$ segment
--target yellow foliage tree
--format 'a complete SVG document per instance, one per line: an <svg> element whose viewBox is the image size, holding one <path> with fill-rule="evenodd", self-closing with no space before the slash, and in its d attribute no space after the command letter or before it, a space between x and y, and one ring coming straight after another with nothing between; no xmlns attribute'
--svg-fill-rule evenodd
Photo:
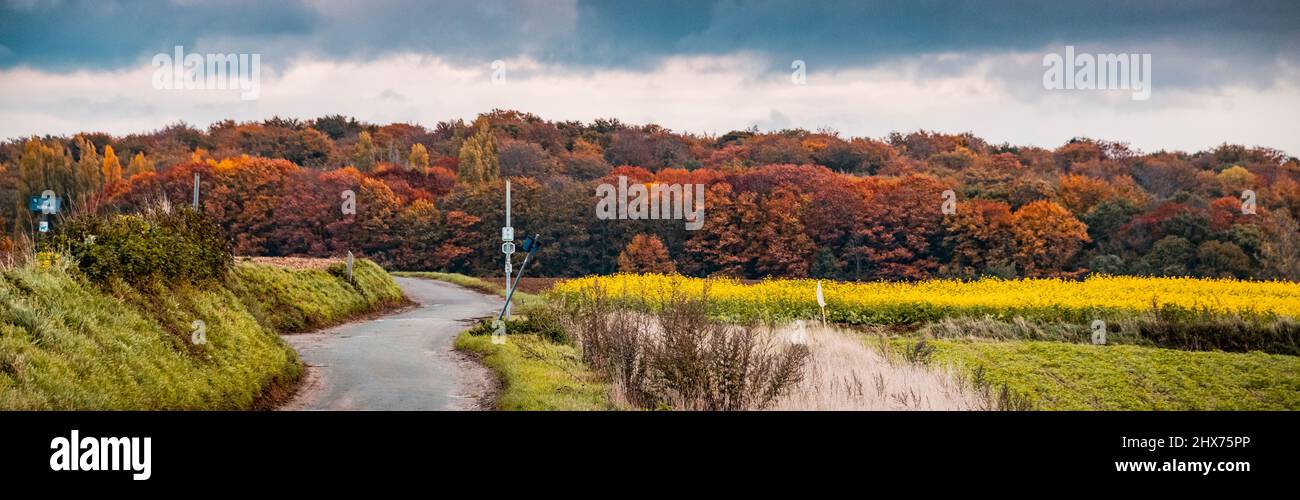
<svg viewBox="0 0 1300 500"><path fill-rule="evenodd" d="M459 151L459 163L457 181L468 184L478 184L498 179L500 174L497 146L494 135L486 118L480 118L476 123L476 131L473 136L465 140Z"/></svg>
<svg viewBox="0 0 1300 500"><path fill-rule="evenodd" d="M426 172L430 165L430 157L426 147L423 144L415 143L411 147L408 157L409 168L419 172Z"/></svg>
<svg viewBox="0 0 1300 500"><path fill-rule="evenodd" d="M106 145L105 147L101 169L101 173L104 186L111 186L121 181L123 172L120 162L111 145Z"/></svg>
<svg viewBox="0 0 1300 500"><path fill-rule="evenodd" d="M127 178L146 172L154 172L153 163L147 160L143 152L138 152L129 163L127 169Z"/></svg>

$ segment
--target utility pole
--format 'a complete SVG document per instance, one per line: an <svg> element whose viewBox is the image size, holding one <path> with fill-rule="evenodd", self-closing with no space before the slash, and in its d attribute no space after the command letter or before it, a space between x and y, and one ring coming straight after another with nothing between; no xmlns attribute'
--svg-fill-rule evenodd
<svg viewBox="0 0 1300 500"><path fill-rule="evenodd" d="M513 228L511 225L511 184L509 178L505 182L505 225L502 229L502 250L505 255L504 267L505 275L505 290L511 290L511 279L513 271L512 266L511 257L515 250L513 240ZM510 317L511 308L508 300L504 310L504 316L507 321Z"/></svg>

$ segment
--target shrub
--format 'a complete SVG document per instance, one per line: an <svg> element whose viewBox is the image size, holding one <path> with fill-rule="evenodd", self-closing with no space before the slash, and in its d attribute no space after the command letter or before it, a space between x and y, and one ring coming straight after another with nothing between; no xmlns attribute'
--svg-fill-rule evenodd
<svg viewBox="0 0 1300 500"><path fill-rule="evenodd" d="M810 352L805 345L781 345L770 336L751 327L731 325L710 318L707 293L698 298L675 297L654 315L613 307L598 293L583 304L575 304L576 314L568 317L568 330L576 333L584 362L612 381L617 397L634 406L649 409L667 408L683 410L748 410L768 408L802 379Z"/></svg>
<svg viewBox="0 0 1300 500"><path fill-rule="evenodd" d="M193 282L224 279L233 264L230 242L222 235L219 227L206 215L188 208L170 209L164 207L130 215L81 215L69 220L54 238L55 247L70 254L77 262L78 268L90 280L101 283L116 277L135 285L156 277L172 282L181 281Z"/></svg>
<svg viewBox="0 0 1300 500"><path fill-rule="evenodd" d="M548 305L540 305L528 308L516 319L505 320L506 335L533 335L558 344L568 344L573 341L559 319L562 312L559 308ZM492 325L497 317L492 317L481 320L469 331L470 335L491 335L494 330Z"/></svg>

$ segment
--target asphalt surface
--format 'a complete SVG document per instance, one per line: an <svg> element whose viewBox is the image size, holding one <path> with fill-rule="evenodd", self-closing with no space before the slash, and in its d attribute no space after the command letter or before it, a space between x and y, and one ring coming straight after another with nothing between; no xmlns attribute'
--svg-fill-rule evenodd
<svg viewBox="0 0 1300 500"><path fill-rule="evenodd" d="M431 280L396 277L396 281L408 298L420 305L395 314L338 326L311 333L284 336L285 340L295 348L308 368L307 378L293 400L281 408L291 410L478 410L495 382L487 370L463 354L453 350L454 337L469 326L469 320L495 314L504 302L501 298L480 294L454 285Z"/></svg>

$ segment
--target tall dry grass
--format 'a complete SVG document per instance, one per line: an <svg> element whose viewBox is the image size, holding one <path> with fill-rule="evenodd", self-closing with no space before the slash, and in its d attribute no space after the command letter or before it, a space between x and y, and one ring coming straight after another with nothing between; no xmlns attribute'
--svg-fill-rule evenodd
<svg viewBox="0 0 1300 500"><path fill-rule="evenodd" d="M651 314L615 306L596 293L590 300L568 305L571 309L560 316L560 325L576 340L584 362L603 377L611 385L611 400L618 406L631 408L717 411L766 409L799 381L809 352L805 346L783 343L754 326L729 324L709 318L707 297L675 297L669 306Z"/></svg>
<svg viewBox="0 0 1300 500"><path fill-rule="evenodd" d="M894 359L864 341L859 334L817 325L804 328L795 323L771 332L784 342L806 345L811 353L801 381L790 388L789 393L769 408L775 410L979 410L998 409L986 393L944 367L914 363L901 359Z"/></svg>

